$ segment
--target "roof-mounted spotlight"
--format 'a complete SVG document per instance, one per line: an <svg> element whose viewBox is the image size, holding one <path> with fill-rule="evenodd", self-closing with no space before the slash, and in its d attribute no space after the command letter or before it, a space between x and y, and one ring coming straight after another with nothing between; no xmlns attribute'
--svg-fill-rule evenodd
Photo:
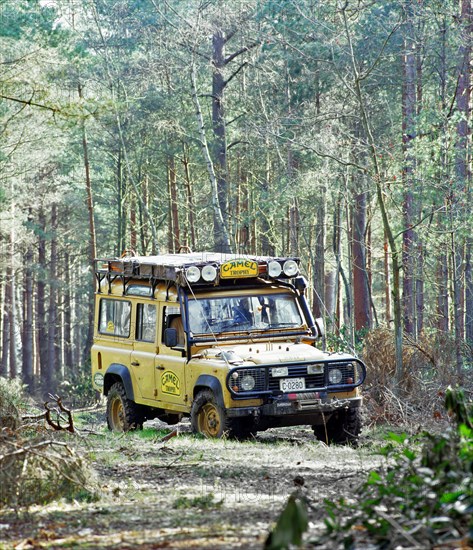
<svg viewBox="0 0 473 550"><path fill-rule="evenodd" d="M195 266L191 266L187 268L185 272L187 281L190 283L196 283L200 280L201 274L201 272L199 268Z"/></svg>
<svg viewBox="0 0 473 550"><path fill-rule="evenodd" d="M284 263L283 268L284 274L288 277L293 277L298 274L299 270L298 265L294 260L286 260Z"/></svg>
<svg viewBox="0 0 473 550"><path fill-rule="evenodd" d="M271 277L279 277L282 271L282 267L280 263L274 260L268 263L268 275Z"/></svg>

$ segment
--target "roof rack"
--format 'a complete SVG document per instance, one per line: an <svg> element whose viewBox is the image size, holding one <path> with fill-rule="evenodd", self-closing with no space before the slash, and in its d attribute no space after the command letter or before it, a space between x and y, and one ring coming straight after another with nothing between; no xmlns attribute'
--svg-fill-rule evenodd
<svg viewBox="0 0 473 550"><path fill-rule="evenodd" d="M103 281L107 280L110 293L112 283L118 279L122 280L124 292L129 281L139 279L149 281L154 290L159 282L174 283L181 286L196 285L217 285L222 280L249 278L282 278L286 279L298 276L300 259L293 257L275 257L248 255L224 254L209 252L199 253L167 254L151 256L126 256L119 258L100 258L94 260L94 270L99 292ZM288 265L292 269L285 269Z"/></svg>

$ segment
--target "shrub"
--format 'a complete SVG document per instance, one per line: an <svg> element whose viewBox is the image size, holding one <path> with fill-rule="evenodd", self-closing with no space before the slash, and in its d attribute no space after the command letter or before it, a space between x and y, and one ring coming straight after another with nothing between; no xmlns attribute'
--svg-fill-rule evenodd
<svg viewBox="0 0 473 550"><path fill-rule="evenodd" d="M466 402L463 390L448 390L446 396L446 408L455 420L454 426L440 436L427 433L420 435L416 445L404 435L390 434L390 443L382 450L392 465L384 471L373 471L361 488L355 504L327 502L326 535L321 539L342 542L347 547L355 546L357 542L369 540L384 548L401 548L405 545L421 547L429 547L435 543L439 545L470 536L467 530L473 528L471 517L473 510L473 407Z"/></svg>
<svg viewBox="0 0 473 550"><path fill-rule="evenodd" d="M19 380L0 377L0 429L7 428L14 430L18 428L20 424L20 411L25 408L24 388Z"/></svg>
<svg viewBox="0 0 473 550"><path fill-rule="evenodd" d="M57 439L57 434L52 431L49 438L38 437L36 429L32 437L20 436L20 413L27 408L27 399L24 393L24 388L19 381L0 378L0 508L9 508L16 509L34 504L43 504L60 498L75 499L95 499L94 477L90 467L68 445Z"/></svg>
<svg viewBox="0 0 473 550"><path fill-rule="evenodd" d="M62 498L95 500L96 496L94 486L94 478L88 465L65 443L51 439L38 438L22 439L14 434L0 433L0 508L12 508L27 507L33 504L42 504Z"/></svg>

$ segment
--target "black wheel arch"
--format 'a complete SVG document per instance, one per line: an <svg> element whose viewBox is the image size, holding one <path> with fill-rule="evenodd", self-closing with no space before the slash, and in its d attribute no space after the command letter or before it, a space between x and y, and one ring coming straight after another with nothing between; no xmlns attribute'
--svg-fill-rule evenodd
<svg viewBox="0 0 473 550"><path fill-rule="evenodd" d="M193 398L195 398L200 391L205 390L211 390L213 393L218 404L225 410L222 387L220 381L215 377L211 375L203 374L198 377L198 378L194 386L193 393Z"/></svg>
<svg viewBox="0 0 473 550"><path fill-rule="evenodd" d="M134 394L132 381L130 372L128 368L124 365L115 363L112 363L106 371L104 378L104 395L107 396L110 389L116 382L121 382L125 390L127 398L132 401L134 401Z"/></svg>

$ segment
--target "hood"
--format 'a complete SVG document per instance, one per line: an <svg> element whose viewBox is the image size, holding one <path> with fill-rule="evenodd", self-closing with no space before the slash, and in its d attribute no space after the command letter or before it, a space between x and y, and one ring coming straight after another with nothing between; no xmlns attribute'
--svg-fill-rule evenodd
<svg viewBox="0 0 473 550"><path fill-rule="evenodd" d="M312 346L303 343L285 342L275 342L277 343L240 344L229 346L216 347L208 348L199 355L200 358L210 360L219 360L234 365L242 364L246 366L264 364L274 364L317 361L332 359L341 360L353 357L346 354L333 354L322 351Z"/></svg>

